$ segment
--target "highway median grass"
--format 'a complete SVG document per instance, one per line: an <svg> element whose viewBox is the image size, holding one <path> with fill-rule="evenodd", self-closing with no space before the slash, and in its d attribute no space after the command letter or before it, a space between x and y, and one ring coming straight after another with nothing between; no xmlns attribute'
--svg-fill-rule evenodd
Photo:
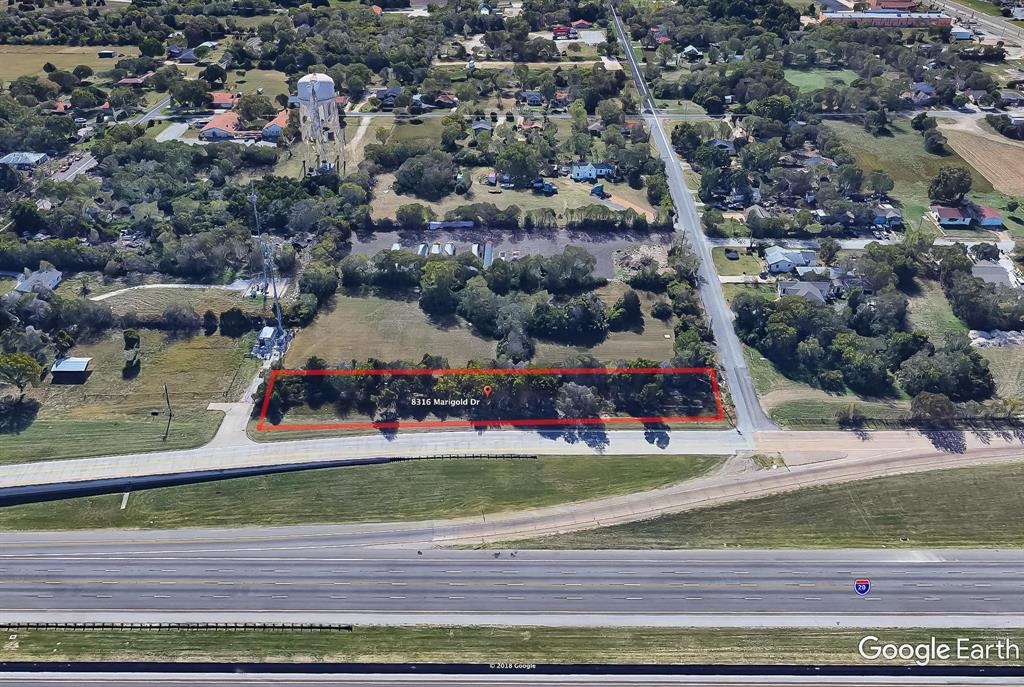
<svg viewBox="0 0 1024 687"><path fill-rule="evenodd" d="M226 480L209 483L132 492L123 510L121 493L0 508L0 530L53 530L107 528L161 528L277 525L311 523L370 522L468 516L574 502L656 488L704 475L722 463L720 458L697 456L551 456L515 459L456 459L411 461L378 466L348 467Z"/></svg>
<svg viewBox="0 0 1024 687"><path fill-rule="evenodd" d="M985 466L882 478L813 488L605 528L516 542L518 548L559 549L667 549L736 547L769 548L1024 547L1024 531L1019 524L1024 516L1024 464Z"/></svg>
<svg viewBox="0 0 1024 687"><path fill-rule="evenodd" d="M866 630L674 628L586 628L427 626L407 627L369 626L347 631L189 631L143 630L64 631L2 628L7 638L2 650L5 660L63 661L67 660L273 662L379 662L565 664L575 663L694 664L868 664L858 653L858 642L867 634L877 634L886 642L927 643L931 637L954 644L959 636L979 642L1004 640L1024 644L1022 632L960 629L903 629L872 633ZM907 661L882 660L870 664L909 665ZM948 663L980 663L952 660Z"/></svg>

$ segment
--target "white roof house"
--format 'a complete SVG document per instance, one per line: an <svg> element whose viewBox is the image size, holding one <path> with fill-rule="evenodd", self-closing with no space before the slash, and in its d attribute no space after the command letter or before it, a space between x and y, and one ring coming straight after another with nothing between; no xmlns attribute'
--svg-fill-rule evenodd
<svg viewBox="0 0 1024 687"><path fill-rule="evenodd" d="M56 359L51 367L51 373L81 373L86 371L92 359L91 357L66 357Z"/></svg>
<svg viewBox="0 0 1024 687"><path fill-rule="evenodd" d="M799 250L789 250L775 245L765 249L764 258L770 272L777 273L785 273L793 271L797 267L813 266L817 264L816 255L813 251Z"/></svg>
<svg viewBox="0 0 1024 687"><path fill-rule="evenodd" d="M47 155L43 153L25 152L12 152L0 158L0 164L4 164L19 169L31 169L45 162L49 159Z"/></svg>

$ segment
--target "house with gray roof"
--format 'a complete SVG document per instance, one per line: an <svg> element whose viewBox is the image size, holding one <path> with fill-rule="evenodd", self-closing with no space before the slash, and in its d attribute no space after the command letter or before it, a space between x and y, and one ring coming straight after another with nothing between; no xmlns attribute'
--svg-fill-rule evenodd
<svg viewBox="0 0 1024 687"><path fill-rule="evenodd" d="M811 301L823 304L827 302L830 296L831 290L831 286L829 282L825 281L781 281L777 283L777 289L780 296L794 296L804 298Z"/></svg>
<svg viewBox="0 0 1024 687"><path fill-rule="evenodd" d="M47 268L29 273L20 277L14 289L17 293L35 293L39 287L52 291L62 282L62 272L52 268Z"/></svg>
<svg viewBox="0 0 1024 687"><path fill-rule="evenodd" d="M792 250L777 246L770 246L765 250L764 258L770 272L778 274L792 272L798 267L817 266L817 257L814 251L806 250Z"/></svg>

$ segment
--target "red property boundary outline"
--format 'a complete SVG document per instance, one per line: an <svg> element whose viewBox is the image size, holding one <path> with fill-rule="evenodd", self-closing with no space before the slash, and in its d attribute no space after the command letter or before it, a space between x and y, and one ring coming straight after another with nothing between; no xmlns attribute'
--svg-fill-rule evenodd
<svg viewBox="0 0 1024 687"><path fill-rule="evenodd" d="M547 427L586 424L634 424L685 422L714 422L724 420L724 412L719 385L715 369L710 367L692 368L663 368L659 367L629 368L532 368L516 369L494 368L379 369L359 370L335 369L313 370L291 369L272 369L256 426L256 431L292 431L313 430L422 428L528 426ZM630 374L700 374L709 377L717 414L697 416L605 417L591 418L485 419L467 419L400 422L361 422L284 424L276 425L266 423L271 394L276 380L280 377L330 376L469 375L604 375L617 373Z"/></svg>

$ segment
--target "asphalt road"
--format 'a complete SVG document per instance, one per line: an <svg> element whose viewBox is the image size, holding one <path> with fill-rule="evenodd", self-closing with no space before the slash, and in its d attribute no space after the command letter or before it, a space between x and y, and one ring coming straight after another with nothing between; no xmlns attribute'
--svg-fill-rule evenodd
<svg viewBox="0 0 1024 687"><path fill-rule="evenodd" d="M619 42L623 46L634 82L641 97L642 107L651 113L645 118L651 130L653 140L665 165L669 189L677 212L676 227L686 238L700 259L699 288L704 308L711 323L721 364L736 413L735 423L740 432L762 431L776 428L760 406L744 356L732 324L732 314L725 299L713 262L711 249L701 228L695 201L686 185L680 164L655 108L632 48L632 43L613 7L612 16Z"/></svg>
<svg viewBox="0 0 1024 687"><path fill-rule="evenodd" d="M938 5L948 13L960 20L969 20L977 22L985 31L999 37L1019 43L1024 36L1024 27L1016 25L1001 16L986 15L971 8L950 0L933 0L934 4Z"/></svg>
<svg viewBox="0 0 1024 687"><path fill-rule="evenodd" d="M0 620L123 620L292 621L397 624L439 623L594 625L837 626L962 626L969 614L972 626L1024 627L1024 551L497 551L385 549L353 547L361 536L333 535L299 538L288 531L261 530L259 535L222 533L198 540L142 542L136 533L125 533L122 545L41 544L6 534L0 541ZM854 592L854 579L870 578L872 591L863 597Z"/></svg>

